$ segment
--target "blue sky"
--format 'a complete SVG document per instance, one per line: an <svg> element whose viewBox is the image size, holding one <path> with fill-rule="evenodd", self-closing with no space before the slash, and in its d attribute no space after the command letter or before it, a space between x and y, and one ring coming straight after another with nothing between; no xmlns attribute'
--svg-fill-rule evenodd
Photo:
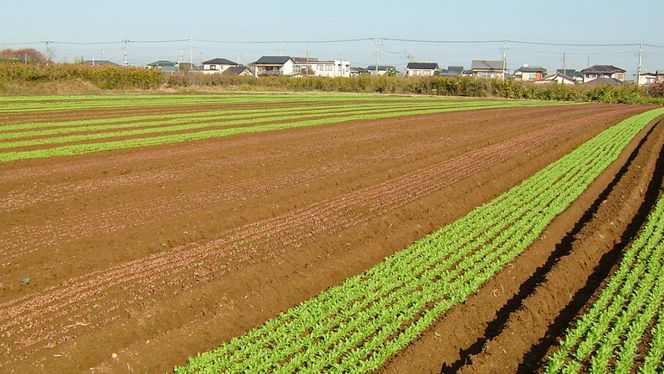
<svg viewBox="0 0 664 374"><path fill-rule="evenodd" d="M85 42L129 40L199 39L243 41L264 40L318 40L381 37L442 40L505 39L571 43L647 43L664 45L664 1L525 1L500 2L483 0L472 1L352 1L346 0L324 1L259 0L235 1L116 0L112 1L78 0L44 0L37 2L6 2L0 15L0 47L20 47L6 43L47 40ZM636 68L638 47L576 47L509 45L508 64L513 70L522 64L543 65L551 70L562 66L562 53L567 52L567 67L583 68L587 62L614 64L633 72ZM385 41L382 47L381 64L405 66L410 50L416 61L437 61L443 65L469 65L472 59L501 59L501 44L449 45L393 42ZM214 57L224 57L246 63L253 61L262 55L280 54L279 43L254 45L195 42L194 47L194 62ZM310 56L328 59L343 57L350 60L356 67L375 63L374 44L370 41L336 44L312 44L308 46ZM129 44L129 63L142 64L158 59L178 60L182 54L187 62L190 54L189 42L155 44ZM78 57L123 61L121 45L53 45L55 60L71 61ZM644 70L664 69L664 48L645 48ZM283 54L299 56L306 54L307 46L283 44ZM29 46L44 50L43 43Z"/></svg>

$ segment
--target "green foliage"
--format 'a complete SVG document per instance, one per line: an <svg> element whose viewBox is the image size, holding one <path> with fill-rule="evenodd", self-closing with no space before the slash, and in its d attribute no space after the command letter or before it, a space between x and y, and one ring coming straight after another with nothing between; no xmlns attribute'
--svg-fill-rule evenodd
<svg viewBox="0 0 664 374"><path fill-rule="evenodd" d="M47 82L68 82L78 80L87 81L102 89L152 89L157 88L162 84L164 77L162 73L156 70L133 67L107 66L91 66L80 64L48 64L44 65L13 63L2 63L0 67L0 84L16 83L31 84Z"/></svg>
<svg viewBox="0 0 664 374"><path fill-rule="evenodd" d="M661 279L664 274L664 238L661 231L664 226L664 198L660 198L640 233L623 256L618 269L611 277L598 298L587 312L579 318L561 341L558 348L550 358L546 368L547 373L580 372L583 367L589 367L591 372L606 372L629 373L634 372L655 373L657 367L661 368L664 349L664 283ZM640 367L636 357L649 326L653 326L649 348Z"/></svg>
<svg viewBox="0 0 664 374"><path fill-rule="evenodd" d="M429 328L439 317L473 293L519 255L538 238L552 220L567 208L620 154L624 148L650 121L664 113L664 109L658 109L629 118L610 128L490 202L477 208L457 221L416 242L367 271L321 293L314 298L292 308L244 335L223 344L216 349L191 358L186 365L175 369L176 373L226 372L368 372L376 369ZM664 289L664 282L659 282L659 289Z"/></svg>

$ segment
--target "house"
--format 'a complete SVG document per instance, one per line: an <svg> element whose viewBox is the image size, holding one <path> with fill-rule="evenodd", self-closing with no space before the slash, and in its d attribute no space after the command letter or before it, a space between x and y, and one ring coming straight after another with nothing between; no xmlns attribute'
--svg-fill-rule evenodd
<svg viewBox="0 0 664 374"><path fill-rule="evenodd" d="M584 85L593 86L616 86L624 84L624 82L616 78L601 77L585 82L584 81Z"/></svg>
<svg viewBox="0 0 664 374"><path fill-rule="evenodd" d="M611 78L623 82L625 78L625 70L611 65L594 65L581 70L584 75L583 83L587 83L598 78Z"/></svg>
<svg viewBox="0 0 664 374"><path fill-rule="evenodd" d="M464 72L463 66L448 66L447 71L445 75L449 77L457 77L463 75L463 70Z"/></svg>
<svg viewBox="0 0 664 374"><path fill-rule="evenodd" d="M165 60L160 60L147 64L147 67L151 69L156 69L165 72L172 73L178 71L178 68L176 63L171 61Z"/></svg>
<svg viewBox="0 0 664 374"><path fill-rule="evenodd" d="M317 58L292 57L296 67L296 71L303 75L322 77L351 77L351 65L350 61L344 60L320 60Z"/></svg>
<svg viewBox="0 0 664 374"><path fill-rule="evenodd" d="M408 62L406 69L405 76L410 77L428 77L433 76L438 74L440 70L438 63L422 62Z"/></svg>
<svg viewBox="0 0 664 374"><path fill-rule="evenodd" d="M535 81L534 83L537 84L545 84L552 83L568 85L573 85L577 83L576 79L572 77L558 72L558 73L555 74L547 77L542 80Z"/></svg>
<svg viewBox="0 0 664 374"><path fill-rule="evenodd" d="M557 69L557 73L559 73L565 75L574 79L576 83L583 83L583 78L584 76L582 72L575 69L570 69L564 68L566 69Z"/></svg>
<svg viewBox="0 0 664 374"><path fill-rule="evenodd" d="M220 74L224 73L227 69L239 66L239 64L224 58L215 58L202 62L202 70L203 74Z"/></svg>
<svg viewBox="0 0 664 374"><path fill-rule="evenodd" d="M664 73L654 72L656 73L645 72L647 73L641 73L638 77L638 84L641 85L651 85L657 83L664 82Z"/></svg>
<svg viewBox="0 0 664 374"><path fill-rule="evenodd" d="M515 80L522 81L539 81L545 78L547 70L540 66L530 66L525 64L519 68L514 72L514 76Z"/></svg>
<svg viewBox="0 0 664 374"><path fill-rule="evenodd" d="M108 60L97 60L93 59L91 60L87 60L83 61L83 64L91 66L119 66L119 65Z"/></svg>
<svg viewBox="0 0 664 374"><path fill-rule="evenodd" d="M380 75L378 76L387 75L395 75L398 73L395 67L394 66L382 65L369 65L366 70L368 71L370 75Z"/></svg>
<svg viewBox="0 0 664 374"><path fill-rule="evenodd" d="M253 74L250 69L245 66L241 65L236 65L238 66L233 66L226 69L221 73L224 76L253 76Z"/></svg>
<svg viewBox="0 0 664 374"><path fill-rule="evenodd" d="M504 79L505 77L504 60L472 60L472 76L478 78L497 78Z"/></svg>
<svg viewBox="0 0 664 374"><path fill-rule="evenodd" d="M352 76L356 76L365 75L369 74L367 70L367 69L359 67L351 67L350 71L350 75Z"/></svg>
<svg viewBox="0 0 664 374"><path fill-rule="evenodd" d="M295 62L290 56L263 56L255 62L251 64L253 68L255 76L268 76L283 75L290 76L295 73Z"/></svg>

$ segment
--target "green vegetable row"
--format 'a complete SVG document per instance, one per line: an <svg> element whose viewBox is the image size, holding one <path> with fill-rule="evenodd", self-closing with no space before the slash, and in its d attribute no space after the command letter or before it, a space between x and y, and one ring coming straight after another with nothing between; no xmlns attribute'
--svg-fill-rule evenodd
<svg viewBox="0 0 664 374"><path fill-rule="evenodd" d="M438 105L427 104L391 105L354 106L338 107L333 109L325 108L280 109L268 110L266 116L254 111L244 114L240 111L212 114L204 122L192 121L191 115L159 122L142 122L127 124L100 125L99 122L94 123L78 121L62 128L47 128L40 130L31 130L15 133L0 133L0 149L6 151L0 153L0 162L34 158L59 156L173 143L239 134L254 133L359 120L366 120L390 118L401 116L439 113L478 109L501 108L526 105L541 105L541 103L528 103L516 102L470 102L459 104L442 103ZM22 147L40 147L39 149L19 150L10 150ZM63 145L76 142L93 142L91 143ZM34 137L33 139L15 140L22 137ZM79 131L89 131L84 134L71 134ZM57 135L48 137L38 137L41 135ZM131 136L139 138L118 139Z"/></svg>
<svg viewBox="0 0 664 374"><path fill-rule="evenodd" d="M570 153L490 202L477 208L459 220L416 242L361 275L356 276L281 314L263 325L210 351L191 358L186 365L175 369L179 373L202 372L291 372L295 370L306 372L366 372L378 368L390 357L400 351L455 305L462 302L526 249L556 216L565 210L611 162L617 158L629 142L653 119L664 113L664 109L657 109L629 118L608 129Z"/></svg>
<svg viewBox="0 0 664 374"><path fill-rule="evenodd" d="M664 234L664 198L660 198L639 235L625 253L618 269L611 277L606 286L590 309L575 322L574 326L567 331L558 348L550 358L546 369L546 373L574 373L588 371L598 373L610 372L619 373L629 373L638 371L642 373L655 373L662 370L664 359ZM652 336L644 362L636 362L639 347L652 326Z"/></svg>

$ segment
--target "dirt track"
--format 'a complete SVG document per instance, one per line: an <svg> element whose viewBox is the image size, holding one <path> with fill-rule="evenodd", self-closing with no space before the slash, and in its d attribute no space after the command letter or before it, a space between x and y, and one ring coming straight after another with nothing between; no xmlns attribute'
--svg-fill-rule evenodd
<svg viewBox="0 0 664 374"><path fill-rule="evenodd" d="M167 370L198 350L209 349L351 275L356 274L419 237L451 221L513 185L613 123L645 108L591 105L566 107L475 111L317 127L159 147L47 160L34 160L0 165L0 209L4 218L0 224L0 259L3 265L0 300L0 350L6 350L0 365L18 372L41 367L50 370L80 370L99 365L98 370ZM24 275L31 278L29 286L20 283Z"/></svg>

